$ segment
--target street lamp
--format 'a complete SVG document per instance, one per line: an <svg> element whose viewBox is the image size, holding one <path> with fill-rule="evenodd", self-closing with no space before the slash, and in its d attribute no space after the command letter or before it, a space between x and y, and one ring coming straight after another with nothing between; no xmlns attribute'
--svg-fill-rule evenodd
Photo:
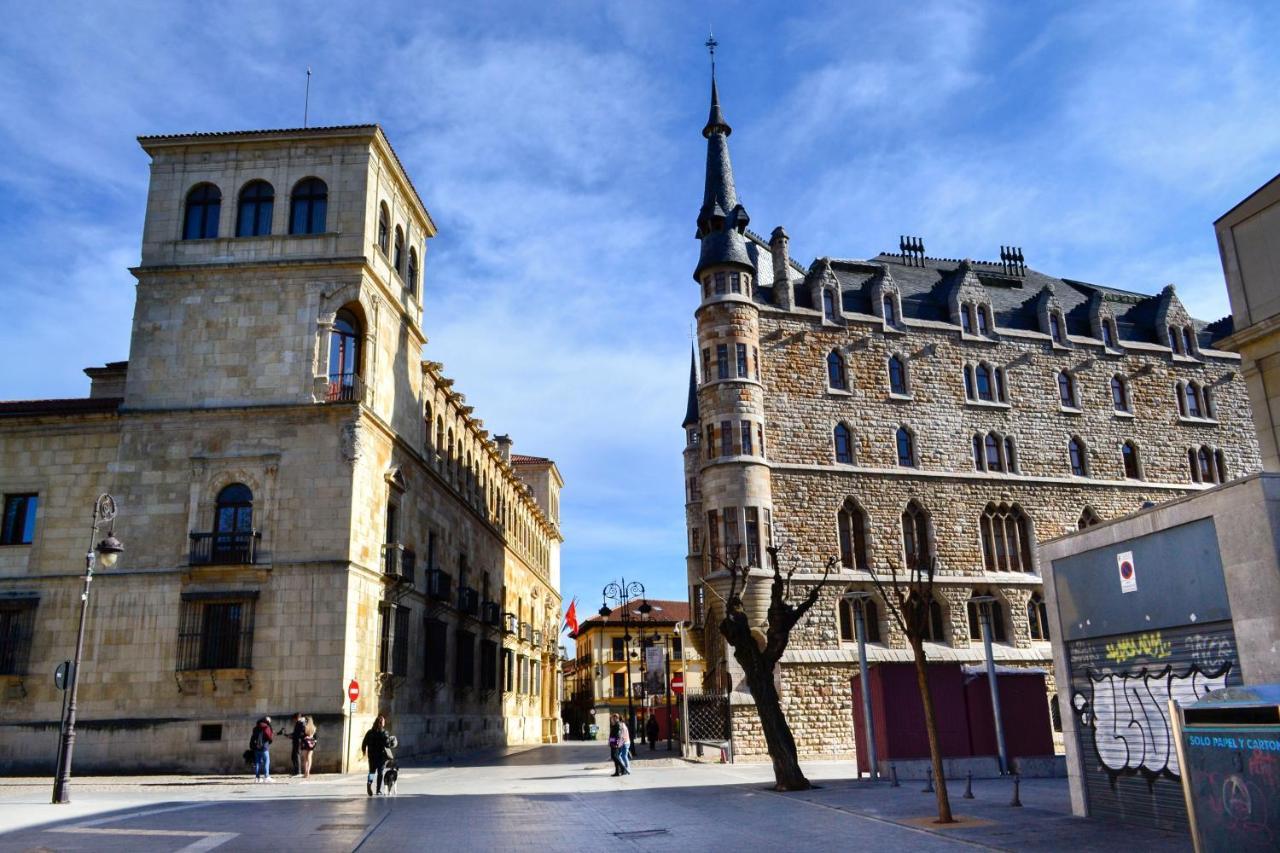
<svg viewBox="0 0 1280 853"><path fill-rule="evenodd" d="M865 735L868 751L867 755L870 769L870 776L873 781L878 778L878 767L873 720L866 646L865 602L872 597L869 591L849 591L843 597L851 603L854 615L856 638L858 650Z"/></svg>
<svg viewBox="0 0 1280 853"><path fill-rule="evenodd" d="M626 688L628 712L628 727L634 739L635 733L635 722L630 659L631 623L630 602L637 597L643 602L636 608L642 616L647 615L652 609L647 600L643 584L637 581L628 582L623 578L618 582L611 582L602 589L602 606L599 611L600 615L606 619L612 614L608 602L616 602L622 613L622 622L624 630L624 657L626 665Z"/></svg>
<svg viewBox="0 0 1280 853"><path fill-rule="evenodd" d="M971 602L976 604L979 612L985 652L987 674L990 691L997 743L1000 775L1007 775L1009 765L1001 715L992 645L991 604L997 599L990 595L975 595L970 598Z"/></svg>
<svg viewBox="0 0 1280 853"><path fill-rule="evenodd" d="M122 544L114 535L115 502L113 496L103 493L95 502L91 528L90 547L86 554L86 566L81 600L82 604L75 652L68 691L68 703L60 741L52 799L53 804L70 803L68 787L74 746L79 666L82 658L90 588L96 557L104 569L113 568L124 549ZM109 524L106 537L95 544L101 524Z"/></svg>

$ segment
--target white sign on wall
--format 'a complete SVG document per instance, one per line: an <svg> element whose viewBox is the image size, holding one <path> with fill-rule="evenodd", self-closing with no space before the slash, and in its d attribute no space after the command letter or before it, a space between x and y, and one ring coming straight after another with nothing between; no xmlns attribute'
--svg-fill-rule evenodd
<svg viewBox="0 0 1280 853"><path fill-rule="evenodd" d="M1136 572L1132 552L1122 552L1117 555L1117 565L1122 593L1128 593L1137 591Z"/></svg>

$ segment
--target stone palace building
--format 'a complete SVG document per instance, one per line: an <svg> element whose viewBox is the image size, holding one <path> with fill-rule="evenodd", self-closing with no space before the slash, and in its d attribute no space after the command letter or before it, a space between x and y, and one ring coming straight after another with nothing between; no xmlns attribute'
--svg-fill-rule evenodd
<svg viewBox="0 0 1280 853"><path fill-rule="evenodd" d="M358 767L359 741L377 713L386 714L405 754L559 739L559 473L551 459L513 454L510 438L490 435L439 363L423 360L423 251L437 227L378 125L143 137L151 168L129 360L86 370L93 382L88 398L0 403L0 489L4 503L0 548L0 764L11 770L52 768L62 699L51 674L74 650L89 520L99 493L112 493L120 509L113 527L126 548L116 567L95 573L81 678L76 770L175 769L210 771L240 768L253 720L266 713L283 725L293 711L314 715L319 727L316 769L338 770L345 754ZM354 678L362 692L349 721L346 686Z"/></svg>
<svg viewBox="0 0 1280 853"><path fill-rule="evenodd" d="M768 602L767 547L777 544L786 567L797 567L795 599L813 586L829 556L838 561L815 606L796 628L779 669L783 700L802 755L832 757L854 752L851 682L858 660L846 591L874 591L869 567L884 572L937 558L938 574L926 648L929 661L977 664L985 659L973 596L993 595L996 663L1046 669L1052 708L1056 693L1035 542L1259 470L1260 458L1238 355L1215 347L1231 330L1230 318L1209 324L1190 318L1171 285L1151 296L1041 273L1027 266L1021 249L1002 246L995 262L928 257L920 238L902 238L897 251L863 259L820 257L806 268L790 259L786 231L777 227L767 240L748 229L749 217L736 192L727 143L731 130L721 111L713 78L703 201L697 217L697 340L684 428L690 601L710 684L730 691L734 747L740 757L764 752L763 739L744 679L717 629L728 588L727 558L755 568L745 604L762 625ZM912 654L884 602L874 595L868 609L869 662L909 662Z"/></svg>

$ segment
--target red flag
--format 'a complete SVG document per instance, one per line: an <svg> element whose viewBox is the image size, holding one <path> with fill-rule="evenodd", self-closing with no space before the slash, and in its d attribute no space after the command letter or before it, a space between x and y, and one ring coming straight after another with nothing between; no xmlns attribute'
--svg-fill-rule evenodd
<svg viewBox="0 0 1280 853"><path fill-rule="evenodd" d="M576 614L576 597L571 603L565 615L565 626L571 631L571 636L577 634L579 627L578 620Z"/></svg>

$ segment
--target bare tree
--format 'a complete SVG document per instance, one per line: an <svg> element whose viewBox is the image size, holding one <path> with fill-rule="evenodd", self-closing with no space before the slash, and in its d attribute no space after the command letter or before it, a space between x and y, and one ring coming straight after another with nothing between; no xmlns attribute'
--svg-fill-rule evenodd
<svg viewBox="0 0 1280 853"><path fill-rule="evenodd" d="M821 578L797 604L789 603L794 566L784 573L780 566L777 547L767 549L773 566L766 626L763 632L751 625L742 600L750 578L748 567L740 566L735 552L731 562L719 561L730 574L731 582L729 594L725 600L725 615L720 624L720 630L743 670L753 697L775 774L775 791L797 791L812 788L799 765L797 748L789 725L783 712L774 678L775 669L787 646L792 629L818 599L822 585L837 562L834 558L827 561Z"/></svg>
<svg viewBox="0 0 1280 853"><path fill-rule="evenodd" d="M874 584L911 646L919 690L924 711L926 731L932 762L939 823L954 823L944 775L933 700L927 674L927 661L923 643L930 630L930 610L933 599L934 580L937 567L937 557L925 560L909 559L908 576L900 582L896 567L889 567L888 587L872 565L869 569ZM920 562L926 563L926 568L921 570Z"/></svg>

